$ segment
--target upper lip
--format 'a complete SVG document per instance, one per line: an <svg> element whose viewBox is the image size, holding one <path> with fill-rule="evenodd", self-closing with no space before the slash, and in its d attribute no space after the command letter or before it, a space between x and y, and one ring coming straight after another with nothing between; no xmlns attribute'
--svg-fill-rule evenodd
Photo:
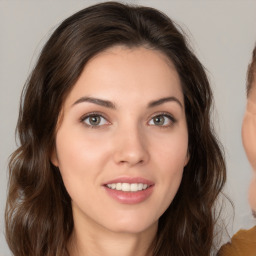
<svg viewBox="0 0 256 256"><path fill-rule="evenodd" d="M140 177L118 177L120 178L116 178L112 180L110 180L104 183L103 185L111 184L116 183L127 183L131 184L133 183L137 183L148 184L146 185L150 186L154 185L154 182L144 178Z"/></svg>

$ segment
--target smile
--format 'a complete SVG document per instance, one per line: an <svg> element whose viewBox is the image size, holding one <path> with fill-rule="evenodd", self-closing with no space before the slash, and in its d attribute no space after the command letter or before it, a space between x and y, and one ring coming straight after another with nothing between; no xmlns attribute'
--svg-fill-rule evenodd
<svg viewBox="0 0 256 256"><path fill-rule="evenodd" d="M135 192L144 190L148 188L149 186L148 184L138 183L110 183L112 184L107 184L106 186L111 189L116 190L127 192Z"/></svg>

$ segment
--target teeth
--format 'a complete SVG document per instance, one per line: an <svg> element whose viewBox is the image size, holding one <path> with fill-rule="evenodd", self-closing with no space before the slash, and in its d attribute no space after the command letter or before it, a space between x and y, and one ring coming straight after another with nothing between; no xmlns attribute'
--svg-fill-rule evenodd
<svg viewBox="0 0 256 256"><path fill-rule="evenodd" d="M126 183L122 183L122 189L120 190L125 191L130 191L130 184Z"/></svg>
<svg viewBox="0 0 256 256"><path fill-rule="evenodd" d="M107 184L107 187L111 189L120 190L126 192L135 192L147 189L149 186L147 184L139 183L131 183L133 184L127 183L114 183L110 184Z"/></svg>
<svg viewBox="0 0 256 256"><path fill-rule="evenodd" d="M122 188L122 187L121 183L116 183L118 184L113 184L112 183L113 187L116 185L115 189L117 190L121 190ZM113 188L113 189L114 189L114 188Z"/></svg>
<svg viewBox="0 0 256 256"><path fill-rule="evenodd" d="M147 187L147 185L145 183L144 185L141 183L139 183L138 186L138 190L142 190L145 184L145 188L144 189L148 188Z"/></svg>

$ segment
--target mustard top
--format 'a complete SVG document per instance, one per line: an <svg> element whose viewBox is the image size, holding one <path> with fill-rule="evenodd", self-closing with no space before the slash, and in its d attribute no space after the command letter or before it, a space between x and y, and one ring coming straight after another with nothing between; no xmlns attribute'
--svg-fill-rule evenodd
<svg viewBox="0 0 256 256"><path fill-rule="evenodd" d="M236 233L232 238L230 242L222 246L218 254L218 256L256 256L256 227L255 225L252 229L248 230L241 230Z"/></svg>

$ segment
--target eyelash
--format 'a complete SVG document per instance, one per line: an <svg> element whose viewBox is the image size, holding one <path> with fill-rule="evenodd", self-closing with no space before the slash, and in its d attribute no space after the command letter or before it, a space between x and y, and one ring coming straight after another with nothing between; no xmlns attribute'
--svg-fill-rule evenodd
<svg viewBox="0 0 256 256"><path fill-rule="evenodd" d="M106 125L107 125L111 124L103 114L97 112L93 112L85 115L80 118L80 122L84 124L86 127L91 128L100 128ZM156 114L152 117L150 119L147 123L150 123L154 118L158 118L163 117L168 118L170 122L170 124L165 125L147 124L150 126L156 126L160 128L168 128L170 127L178 121L171 115L168 113L164 112L162 113L158 113ZM92 118L94 117L98 118L99 117L101 118L100 122L102 121L102 117L105 120L106 124L96 125L88 124L84 121L86 121L86 119Z"/></svg>

